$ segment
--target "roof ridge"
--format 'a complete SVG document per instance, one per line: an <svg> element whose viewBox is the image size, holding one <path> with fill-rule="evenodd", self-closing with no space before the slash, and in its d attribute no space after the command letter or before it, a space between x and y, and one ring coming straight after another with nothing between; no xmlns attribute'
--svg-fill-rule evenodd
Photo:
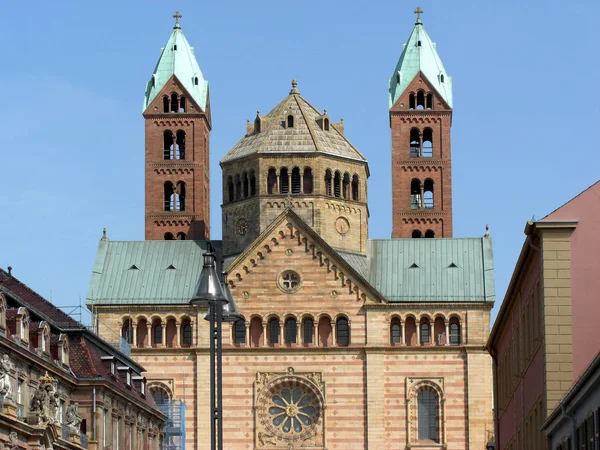
<svg viewBox="0 0 600 450"><path fill-rule="evenodd" d="M310 124L310 120L308 120L308 117L301 102L295 98L295 100L307 126L307 128L312 139L317 152L324 152L320 147L320 142L316 138L315 132L312 128L312 124ZM293 94L294 97L298 96L301 99L308 103L300 94ZM318 112L313 106L309 104L313 109Z"/></svg>
<svg viewBox="0 0 600 450"><path fill-rule="evenodd" d="M264 135L261 140L259 145L265 144L270 136L268 132L272 130L275 122L273 118L279 115L285 104L289 103L291 95L288 95L271 110L267 115L261 117L268 117L267 126L263 131L261 127L261 134L265 134ZM274 113L277 109L277 114Z"/></svg>

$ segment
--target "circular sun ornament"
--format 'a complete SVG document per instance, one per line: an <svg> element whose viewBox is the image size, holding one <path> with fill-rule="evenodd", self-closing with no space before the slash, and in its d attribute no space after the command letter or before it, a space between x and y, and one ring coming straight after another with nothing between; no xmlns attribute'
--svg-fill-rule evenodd
<svg viewBox="0 0 600 450"><path fill-rule="evenodd" d="M336 231L341 235L343 236L347 234L348 233L350 229L350 225L348 221L345 217L340 216L336 219L335 224Z"/></svg>
<svg viewBox="0 0 600 450"><path fill-rule="evenodd" d="M237 221L236 226L236 231L238 235L243 236L247 233L248 229L248 223L246 219L245 218L241 218Z"/></svg>

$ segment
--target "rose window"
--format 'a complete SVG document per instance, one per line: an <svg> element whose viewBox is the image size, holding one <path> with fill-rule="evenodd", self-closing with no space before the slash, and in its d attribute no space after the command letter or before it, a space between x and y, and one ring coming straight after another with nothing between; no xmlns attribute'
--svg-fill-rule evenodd
<svg viewBox="0 0 600 450"><path fill-rule="evenodd" d="M272 396L271 401L273 405L268 409L271 416L271 422L273 426L279 429L284 433L301 433L305 427L309 427L315 422L317 411L313 403L312 395L304 393L300 388L291 389L285 388L278 394Z"/></svg>
<svg viewBox="0 0 600 450"><path fill-rule="evenodd" d="M300 275L296 272L292 270L286 270L280 274L277 281L279 288L283 291L287 293L293 293L300 289L301 285L301 280Z"/></svg>

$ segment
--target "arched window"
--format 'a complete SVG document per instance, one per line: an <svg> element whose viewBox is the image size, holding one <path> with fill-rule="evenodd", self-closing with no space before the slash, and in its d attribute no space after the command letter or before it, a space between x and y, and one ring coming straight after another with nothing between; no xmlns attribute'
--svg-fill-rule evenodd
<svg viewBox="0 0 600 450"><path fill-rule="evenodd" d="M433 132L431 128L425 128L423 132L423 141L422 156L425 157L432 157L433 155L433 138L432 136Z"/></svg>
<svg viewBox="0 0 600 450"><path fill-rule="evenodd" d="M297 324L295 318L288 318L285 322L285 344L294 344L298 341L296 339L297 337Z"/></svg>
<svg viewBox="0 0 600 450"><path fill-rule="evenodd" d="M256 133L260 133L261 131L261 122L259 118L257 117L254 122L254 132Z"/></svg>
<svg viewBox="0 0 600 450"><path fill-rule="evenodd" d="M174 195L174 187L172 183L173 182L167 181L164 185L164 210L167 211L173 211L174 209L174 205L173 201Z"/></svg>
<svg viewBox="0 0 600 450"><path fill-rule="evenodd" d="M329 196L333 195L332 194L332 174L331 172L328 168L325 173L325 180L324 178L325 184L325 194Z"/></svg>
<svg viewBox="0 0 600 450"><path fill-rule="evenodd" d="M175 318L171 318L167 320L165 331L165 339L166 347L171 348L176 347L177 332L177 328Z"/></svg>
<svg viewBox="0 0 600 450"><path fill-rule="evenodd" d="M411 209L418 209L423 206L422 202L421 191L421 182L417 179L412 179L411 184L410 203Z"/></svg>
<svg viewBox="0 0 600 450"><path fill-rule="evenodd" d="M328 118L325 118L324 121L324 129L325 131L329 131L330 127L330 122Z"/></svg>
<svg viewBox="0 0 600 450"><path fill-rule="evenodd" d="M347 319L342 317L337 319L336 326L336 341L338 346L348 346L350 341L350 334L349 323Z"/></svg>
<svg viewBox="0 0 600 450"><path fill-rule="evenodd" d="M175 159L181 160L185 160L186 137L186 132L182 130L178 130L176 134L176 146Z"/></svg>
<svg viewBox="0 0 600 450"><path fill-rule="evenodd" d="M409 98L409 110L414 110L415 108L415 95L414 93L410 93Z"/></svg>
<svg viewBox="0 0 600 450"><path fill-rule="evenodd" d="M303 343L306 344L312 344L313 342L314 330L314 323L312 318L306 318L302 320L303 338Z"/></svg>
<svg viewBox="0 0 600 450"><path fill-rule="evenodd" d="M331 324L331 319L328 317L320 317L318 324L318 345L322 347L328 347L331 342L331 333L332 329Z"/></svg>
<svg viewBox="0 0 600 450"><path fill-rule="evenodd" d="M243 194L243 198L247 198L249 195L249 183L248 176L246 172L244 172L242 176Z"/></svg>
<svg viewBox="0 0 600 450"><path fill-rule="evenodd" d="M279 343L279 320L276 318L271 318L269 321L268 325L269 335L269 343L270 345L274 345Z"/></svg>
<svg viewBox="0 0 600 450"><path fill-rule="evenodd" d="M164 113L168 113L169 111L169 98L168 96L164 96L163 99L163 111Z"/></svg>
<svg viewBox="0 0 600 450"><path fill-rule="evenodd" d="M172 233L171 232L167 232L165 233L164 234L164 240L174 240L174 237Z"/></svg>
<svg viewBox="0 0 600 450"><path fill-rule="evenodd" d="M313 177L312 170L309 166L304 169L303 182L303 193L306 194L312 194L313 192Z"/></svg>
<svg viewBox="0 0 600 450"><path fill-rule="evenodd" d="M426 179L424 185L424 204L425 208L434 208L434 184L433 180L429 179Z"/></svg>
<svg viewBox="0 0 600 450"><path fill-rule="evenodd" d="M197 87L198 83L198 77L194 77L194 85L196 85Z"/></svg>
<svg viewBox="0 0 600 450"><path fill-rule="evenodd" d="M425 233L424 237L427 238L434 238L435 236L435 232L432 230L427 230Z"/></svg>
<svg viewBox="0 0 600 450"><path fill-rule="evenodd" d="M131 318L126 318L123 323L121 333L121 337L126 340L127 344L133 344L133 322Z"/></svg>
<svg viewBox="0 0 600 450"><path fill-rule="evenodd" d="M181 338L181 342L183 346L191 346L192 344L192 327L189 319L185 319L183 320L182 321L181 331L182 335Z"/></svg>
<svg viewBox="0 0 600 450"><path fill-rule="evenodd" d="M398 317L394 317L391 321L390 328L390 341L392 345L400 344L401 342L401 325L400 320Z"/></svg>
<svg viewBox="0 0 600 450"><path fill-rule="evenodd" d="M284 167L280 169L280 175L279 179L280 183L280 192L281 194L285 194L289 193L289 181L288 168Z"/></svg>
<svg viewBox="0 0 600 450"><path fill-rule="evenodd" d="M158 406L166 404L170 399L168 394L164 389L158 388L157 388L153 386L150 390L153 398L155 402Z"/></svg>
<svg viewBox="0 0 600 450"><path fill-rule="evenodd" d="M247 343L246 342L246 324L244 319L242 317L242 319L235 322L234 327L234 343L239 345Z"/></svg>
<svg viewBox="0 0 600 450"><path fill-rule="evenodd" d="M276 193L277 189L277 178L276 169L274 168L270 168L268 172L267 179L267 192L268 194L272 194Z"/></svg>
<svg viewBox="0 0 600 450"><path fill-rule="evenodd" d="M453 316L450 320L450 344L453 345L460 345L461 341L460 336L460 324L458 318L454 317Z"/></svg>
<svg viewBox="0 0 600 450"><path fill-rule="evenodd" d="M334 175L334 196L338 198L342 197L341 196L341 173L337 170Z"/></svg>
<svg viewBox="0 0 600 450"><path fill-rule="evenodd" d="M153 321L152 336L152 346L155 347L162 344L162 339L163 329L162 324L160 319L156 319Z"/></svg>
<svg viewBox="0 0 600 450"><path fill-rule="evenodd" d="M433 324L434 331L433 336L435 345L445 345L447 341L445 330L445 323L443 317L436 317L434 321L434 326Z"/></svg>
<svg viewBox="0 0 600 450"><path fill-rule="evenodd" d="M186 209L186 202L185 204L186 196L186 184L181 181L177 183L177 196L176 200L178 200L178 204L175 205L175 209L179 211L185 211Z"/></svg>
<svg viewBox="0 0 600 450"><path fill-rule="evenodd" d="M169 130L166 130L163 134L164 161L165 160L170 160L174 159L174 155L173 148L174 145L173 132Z"/></svg>
<svg viewBox="0 0 600 450"><path fill-rule="evenodd" d="M422 232L419 230L413 230L412 234L411 235L412 238L422 238Z"/></svg>
<svg viewBox="0 0 600 450"><path fill-rule="evenodd" d="M235 198L236 200L240 200L242 195L242 184L241 179L239 175L236 175L235 180Z"/></svg>
<svg viewBox="0 0 600 450"><path fill-rule="evenodd" d="M416 109L418 110L422 110L425 109L425 99L424 90L423 92L422 90L417 92L417 105Z"/></svg>
<svg viewBox="0 0 600 450"><path fill-rule="evenodd" d="M179 112L182 113L186 111L186 100L184 96L180 97L179 108Z"/></svg>
<svg viewBox="0 0 600 450"><path fill-rule="evenodd" d="M136 340L136 346L139 348L143 348L147 347L149 343L148 340L148 333L147 320L144 318L140 318L137 324L136 335L137 333Z"/></svg>
<svg viewBox="0 0 600 450"><path fill-rule="evenodd" d="M263 332L263 327L262 320L258 317L254 317L250 323L250 345L253 347L258 347L262 346L263 340L264 339Z"/></svg>
<svg viewBox="0 0 600 450"><path fill-rule="evenodd" d="M418 441L426 441L439 442L439 432L438 428L439 414L439 400L436 392L428 388L423 388L418 391L417 399L418 411L417 415L418 425Z"/></svg>
<svg viewBox="0 0 600 450"><path fill-rule="evenodd" d="M177 235L177 240L186 240L186 233L182 232L178 232Z"/></svg>
<svg viewBox="0 0 600 450"><path fill-rule="evenodd" d="M233 202L234 200L234 189L233 180L231 176L230 175L227 179L228 200L229 202Z"/></svg>
<svg viewBox="0 0 600 450"><path fill-rule="evenodd" d="M433 97L431 93L428 93L426 97L426 109L430 110L433 109Z"/></svg>
<svg viewBox="0 0 600 450"><path fill-rule="evenodd" d="M172 93L171 96L171 106L170 111L176 113L177 113L179 109L178 102L178 96L176 93Z"/></svg>
<svg viewBox="0 0 600 450"><path fill-rule="evenodd" d="M431 330L430 323L428 319L425 318L421 320L420 327L420 344L423 345L429 345L431 340Z"/></svg>
<svg viewBox="0 0 600 450"><path fill-rule="evenodd" d="M359 199L359 176L355 173L352 178L352 200L358 201Z"/></svg>
<svg viewBox="0 0 600 450"><path fill-rule="evenodd" d="M413 158L421 157L421 152L420 133L417 128L413 128L410 132L410 157Z"/></svg>
<svg viewBox="0 0 600 450"><path fill-rule="evenodd" d="M350 198L350 177L349 173L345 173L343 177L343 184L342 188L343 198L346 199Z"/></svg>
<svg viewBox="0 0 600 450"><path fill-rule="evenodd" d="M417 46L420 47L422 46L422 44L420 40L417 42Z"/></svg>
<svg viewBox="0 0 600 450"><path fill-rule="evenodd" d="M254 171L253 170L250 172L249 179L249 184L250 196L252 196L256 195L256 176Z"/></svg>
<svg viewBox="0 0 600 450"><path fill-rule="evenodd" d="M288 115L287 120L287 128L293 128L294 126L294 119L293 115Z"/></svg>
<svg viewBox="0 0 600 450"><path fill-rule="evenodd" d="M301 183L300 170L297 166L292 169L291 179L292 185L292 194L299 194L301 191Z"/></svg>

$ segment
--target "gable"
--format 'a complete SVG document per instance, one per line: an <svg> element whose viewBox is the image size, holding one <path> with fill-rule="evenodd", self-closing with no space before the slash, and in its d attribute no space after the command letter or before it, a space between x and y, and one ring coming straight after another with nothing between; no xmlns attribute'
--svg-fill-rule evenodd
<svg viewBox="0 0 600 450"><path fill-rule="evenodd" d="M433 95L433 111L440 110L451 110L451 108L432 82L427 78L423 72L419 71L406 87L405 89L392 106L390 111L407 111L409 107L409 98L411 93L416 94L420 90L424 90L426 94L430 91ZM420 111L416 109L413 111Z"/></svg>
<svg viewBox="0 0 600 450"><path fill-rule="evenodd" d="M284 260L292 269L294 261L302 262L304 267L310 266L310 271L321 271L323 279L334 280L338 284L340 289L352 294L361 304L368 300L379 302L383 300L377 291L373 289L357 270L323 240L298 216L290 209L286 209L245 251L231 262L225 269L228 275L228 282L233 290L239 284L266 265L283 268L279 266ZM286 258L283 258L281 254L283 248Z"/></svg>
<svg viewBox="0 0 600 450"><path fill-rule="evenodd" d="M176 75L172 75L156 95L144 111L143 114L172 114L170 113L165 113L163 109L163 96L169 96L174 92L180 96L184 96L186 98L187 106L187 110L184 114L204 113L203 109L200 105L177 77ZM208 96L207 94L206 104L208 105Z"/></svg>

